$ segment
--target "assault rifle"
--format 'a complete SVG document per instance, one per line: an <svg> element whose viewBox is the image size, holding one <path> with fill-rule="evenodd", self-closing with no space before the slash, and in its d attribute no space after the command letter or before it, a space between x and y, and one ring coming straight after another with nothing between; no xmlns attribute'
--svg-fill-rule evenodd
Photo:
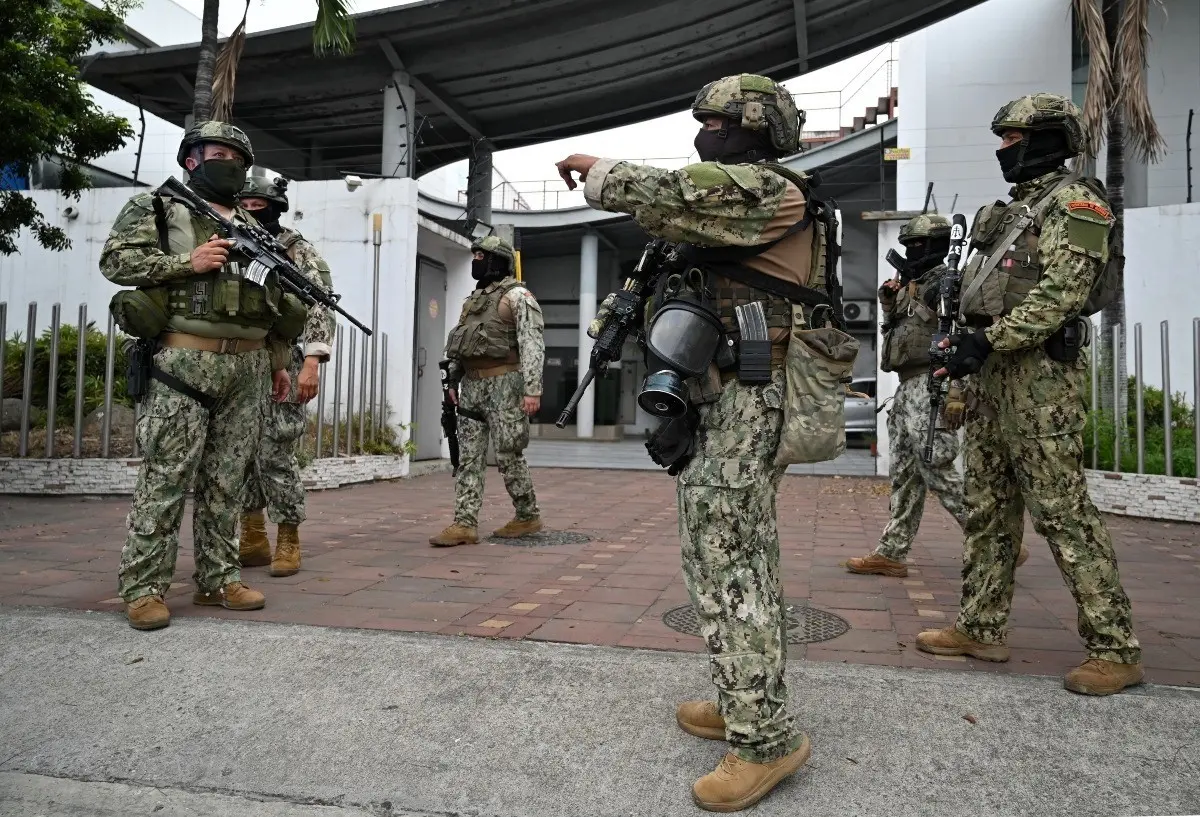
<svg viewBox="0 0 1200 817"><path fill-rule="evenodd" d="M604 321L590 355L590 367L555 423L558 428L564 428L586 390L598 372L606 372L610 363L620 360L625 342L635 328L639 333L646 301L653 295L659 279L676 257L674 247L661 239L654 239L647 244L639 261L621 289L614 294L614 302Z"/></svg>
<svg viewBox="0 0 1200 817"><path fill-rule="evenodd" d="M953 214L949 253L946 259L948 270L940 280L937 301L938 326L932 338L930 350L930 370L929 385L930 409L928 431L922 459L929 464L932 459L935 428L944 404L948 387L948 377L944 380L934 377L934 372L946 366L953 353L953 347L942 350L938 343L958 330L957 319L959 304L962 274L959 268L966 235L966 218L960 214Z"/></svg>
<svg viewBox="0 0 1200 817"><path fill-rule="evenodd" d="M221 215L206 201L174 177L170 177L156 192L176 199L193 213L213 221L217 226L216 233L233 244L230 251L244 256L250 260L249 277L261 282L269 272L275 272L281 287L297 297L308 306L319 304L342 315L367 336L373 332L337 304L341 297L309 280L289 259L285 248L266 230L254 225L235 223Z"/></svg>
<svg viewBox="0 0 1200 817"><path fill-rule="evenodd" d="M457 435L457 419L456 404L450 399L449 370L451 360L442 360L439 364L443 396L441 419L441 425L449 446L450 459L453 471L452 475L456 476L459 465L459 445Z"/></svg>

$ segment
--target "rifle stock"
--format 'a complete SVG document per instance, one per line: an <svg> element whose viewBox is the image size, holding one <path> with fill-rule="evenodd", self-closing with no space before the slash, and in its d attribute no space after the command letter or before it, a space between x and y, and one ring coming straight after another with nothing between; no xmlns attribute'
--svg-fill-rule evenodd
<svg viewBox="0 0 1200 817"><path fill-rule="evenodd" d="M953 348L941 349L938 343L958 331L957 320L962 275L959 268L966 235L966 218L960 214L953 214L952 219L950 249L947 258L948 269L939 282L938 303L938 327L931 340L929 382L930 410L926 441L923 452L923 459L927 464L932 461L936 425L945 400L948 379L936 378L933 373L944 367L952 356Z"/></svg>

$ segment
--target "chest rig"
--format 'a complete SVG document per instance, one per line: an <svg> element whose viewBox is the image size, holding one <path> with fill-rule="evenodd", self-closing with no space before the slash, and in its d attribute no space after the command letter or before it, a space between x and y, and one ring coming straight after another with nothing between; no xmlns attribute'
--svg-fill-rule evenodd
<svg viewBox="0 0 1200 817"><path fill-rule="evenodd" d="M937 315L926 303L929 292L937 286L942 274L948 270L944 265L938 265L899 290L894 306L885 323L880 360L880 366L884 371L897 372L903 381L924 371L930 362L930 340L937 328Z"/></svg>
<svg viewBox="0 0 1200 817"><path fill-rule="evenodd" d="M472 293L464 303L459 321L448 337L445 356L459 361L477 359L502 360L515 360L517 347L516 323L512 314L505 315L503 300L506 294L515 288L523 285L513 277L507 277Z"/></svg>

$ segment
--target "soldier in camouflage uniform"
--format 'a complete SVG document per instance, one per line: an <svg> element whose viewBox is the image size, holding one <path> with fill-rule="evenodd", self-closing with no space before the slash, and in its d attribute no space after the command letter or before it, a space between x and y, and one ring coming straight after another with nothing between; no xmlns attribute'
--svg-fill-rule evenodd
<svg viewBox="0 0 1200 817"><path fill-rule="evenodd" d="M307 423L306 404L318 395L320 363L329 359L336 323L330 310L317 304L310 307L300 345L292 345L288 371L293 385L284 401L267 403L260 450L249 471L240 524L240 559L242 567L270 565L270 575L278 577L293 575L300 570L301 556L298 528L305 518L305 493L296 453ZM328 291L333 289L329 266L310 243L295 229L281 226L279 219L289 208L285 180L277 178L272 185L252 178L248 180L240 196L241 203L286 249L290 260L311 278L317 277ZM277 544L273 557L266 530L264 512L269 505L271 518L277 525Z"/></svg>
<svg viewBox="0 0 1200 817"><path fill-rule="evenodd" d="M195 563L193 603L242 611L263 608L264 596L241 582L235 526L247 470L258 444L264 402L270 394L281 400L289 388L287 341L301 331L307 310L296 297L283 294L272 273L259 281L248 276L244 259L230 256L230 242L217 238L213 225L176 202L150 193L139 193L122 209L100 255L100 270L110 282L137 289L118 292L109 307L122 330L136 337L155 340L158 348L137 429L139 445L143 453L119 570L119 591L126 604L128 622L138 630L168 626L170 614L163 600L174 572L186 490L192 488ZM221 122L203 122L186 130L176 159L188 172L188 185L226 217L250 223L255 221L236 201L254 157L249 140L240 129Z"/></svg>
<svg viewBox="0 0 1200 817"><path fill-rule="evenodd" d="M962 498L963 480L955 465L959 450L958 434L963 410L962 383L956 380L945 403L942 426L935 430L931 463L923 459L929 420L929 347L937 328L936 299L942 276L948 271L943 261L949 250L951 222L946 217L934 214L921 214L903 225L898 239L906 250L906 268L880 287L879 298L886 318L880 368L897 374L900 380L888 416L890 460L890 519L873 554L849 559L845 565L850 573L903 577L908 575L906 560L922 518L927 492L933 491L943 506L961 526L966 523ZM1022 544L1018 567L1029 555ZM1024 538L1018 530L1016 542Z"/></svg>
<svg viewBox="0 0 1200 817"><path fill-rule="evenodd" d="M701 405L692 458L678 471L677 490L684 575L710 656L711 679L718 690L718 701L689 701L677 707L677 724L692 735L729 742L729 751L716 769L693 784L693 801L705 810L728 811L748 808L808 761L811 743L789 711L785 677L786 643L775 494L787 466L776 463L783 428L784 370L793 318L792 303L767 290L734 281L710 267L705 286L714 291L725 332L736 338L735 306L758 301L765 303L771 347L770 381L763 385L744 384L733 371L721 377L713 394ZM709 83L696 97L691 111L702 127L694 142L701 162L675 171L575 154L556 165L571 190L580 176L587 202L596 209L630 214L649 235L698 247L701 257L720 248L756 248L740 265L766 277L819 291L826 282L823 268L811 260L816 225L804 221L809 202L808 178L776 165L762 164L797 151L803 118L786 89L766 77L740 74Z"/></svg>
<svg viewBox="0 0 1200 817"><path fill-rule="evenodd" d="M981 207L972 228L972 256L963 271L961 315L970 330L943 341L943 348L955 347L952 360L934 376L971 377L965 447L967 524L960 612L954 626L918 635L918 648L936 654L966 655L1002 662L1009 658L1005 638L1012 597L1016 549L1010 531L1027 507L1037 531L1045 537L1077 605L1079 630L1089 658L1065 677L1065 688L1082 694L1113 694L1142 681L1141 650L1133 631L1130 601L1120 582L1111 536L1090 498L1083 470L1084 387L1089 372L1080 348L1088 327L1086 318L1114 296L1119 248L1111 244L1113 221L1100 181L1068 172L1063 162L1082 152L1084 141L1080 112L1070 99L1040 92L1010 102L999 110L990 127L1002 142L997 154L1005 180L1015 184L1009 201Z"/></svg>
<svg viewBox="0 0 1200 817"><path fill-rule="evenodd" d="M515 253L512 245L496 236L487 236L473 245L473 276L479 284L465 302L458 323L449 336L444 356L451 362L446 379L458 408L459 469L455 481L455 517L452 525L430 539L431 545L441 547L478 543L477 521L482 502L489 436L495 448L498 466L515 508L515 517L492 534L496 537L513 538L540 531L542 523L528 464L523 453L529 442L529 418L540 410L544 357L544 324L541 308L531 292L515 278Z"/></svg>

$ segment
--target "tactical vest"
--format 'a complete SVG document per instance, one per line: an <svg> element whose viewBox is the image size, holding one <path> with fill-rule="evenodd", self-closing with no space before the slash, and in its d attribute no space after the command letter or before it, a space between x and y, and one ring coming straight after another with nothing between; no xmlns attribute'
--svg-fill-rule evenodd
<svg viewBox="0 0 1200 817"><path fill-rule="evenodd" d="M283 294L273 274L268 276L262 287L242 279L235 259L213 272L195 275L163 285L167 295L168 329L207 337L263 339L280 316L279 308ZM213 225L205 219L195 216L185 207L167 202L155 205L156 219L163 251L173 255L188 255L214 232Z"/></svg>
<svg viewBox="0 0 1200 817"><path fill-rule="evenodd" d="M971 245L972 254L964 268L960 291L962 295L960 317L971 325L989 325L993 318L1007 315L1021 303L1041 278L1043 262L1037 248L1046 212L1058 194L1071 183L1084 186L1102 198L1107 194L1095 179L1060 174L1035 196L1008 202L997 201L980 209L972 226ZM1102 258L1099 250L1087 254L1104 261L1080 314L1086 317L1095 314L1115 298L1124 258L1119 240L1114 240L1108 248L1107 258ZM1102 242L1105 233L1111 239L1112 233L1105 218L1089 209L1082 212L1069 211L1068 236L1072 243ZM1073 241L1074 231L1090 231L1084 242ZM1021 220L1028 222L1020 233L1009 239ZM989 261L998 253L998 262L988 271Z"/></svg>
<svg viewBox="0 0 1200 817"><path fill-rule="evenodd" d="M458 324L450 333L445 351L446 357L460 361L469 359L514 360L518 346L515 316L502 314L502 302L507 292L524 285L513 277L507 277L472 293L464 303Z"/></svg>
<svg viewBox="0 0 1200 817"><path fill-rule="evenodd" d="M894 307L887 318L887 330L884 334L880 357L880 368L889 372L897 372L902 382L929 368L931 339L937 328L937 314L924 303L929 290L937 286L943 273L947 271L946 265L938 265L899 290Z"/></svg>

